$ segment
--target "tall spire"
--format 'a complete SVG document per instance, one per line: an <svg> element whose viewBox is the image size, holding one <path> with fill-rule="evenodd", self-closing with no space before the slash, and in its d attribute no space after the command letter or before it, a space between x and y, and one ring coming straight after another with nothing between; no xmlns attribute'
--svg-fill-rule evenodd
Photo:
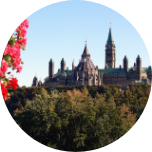
<svg viewBox="0 0 152 152"><path fill-rule="evenodd" d="M109 44L110 43L114 43L112 35L111 27L110 26L109 31L107 43Z"/></svg>
<svg viewBox="0 0 152 152"><path fill-rule="evenodd" d="M87 41L85 41L85 45L84 50L82 56L82 58L86 57L90 57L90 56L87 46Z"/></svg>

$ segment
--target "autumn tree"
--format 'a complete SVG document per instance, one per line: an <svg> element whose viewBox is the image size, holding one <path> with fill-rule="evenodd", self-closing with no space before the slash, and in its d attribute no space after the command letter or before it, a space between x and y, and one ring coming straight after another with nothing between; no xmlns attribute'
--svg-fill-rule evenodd
<svg viewBox="0 0 152 152"><path fill-rule="evenodd" d="M76 89L70 90L65 92L61 92L54 90L50 94L45 90L44 90L39 94L35 96L32 100L28 100L24 108L18 109L14 112L14 118L20 127L28 134L33 138L41 143L54 148L67 151L84 151L96 149L105 146L118 139L122 136L133 126L136 121L136 115L132 113L128 107L124 105L118 106L118 108L114 101L114 98L109 98L107 101L107 97L103 94L96 93L95 98L90 95L88 89L85 87L80 90Z"/></svg>

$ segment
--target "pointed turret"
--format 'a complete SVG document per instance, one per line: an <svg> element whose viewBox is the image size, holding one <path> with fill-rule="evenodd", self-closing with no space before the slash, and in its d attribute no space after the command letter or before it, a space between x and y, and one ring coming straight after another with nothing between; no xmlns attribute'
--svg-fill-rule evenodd
<svg viewBox="0 0 152 152"><path fill-rule="evenodd" d="M34 78L33 77L32 87L37 87L38 85L38 80L36 76L36 74Z"/></svg>
<svg viewBox="0 0 152 152"><path fill-rule="evenodd" d="M42 84L41 77L38 83L38 86L42 86Z"/></svg>
<svg viewBox="0 0 152 152"><path fill-rule="evenodd" d="M125 56L123 60L123 67L127 73L128 71L128 59L126 55Z"/></svg>
<svg viewBox="0 0 152 152"><path fill-rule="evenodd" d="M137 60L140 60L141 59L139 54L137 57Z"/></svg>
<svg viewBox="0 0 152 152"><path fill-rule="evenodd" d="M89 57L90 57L90 55L87 47L87 43L86 42L82 56L82 58Z"/></svg>
<svg viewBox="0 0 152 152"><path fill-rule="evenodd" d="M66 60L65 62L64 58L62 58L61 63L61 72L66 70Z"/></svg>
<svg viewBox="0 0 152 152"><path fill-rule="evenodd" d="M137 72L139 80L141 79L141 73L142 67L141 69L142 66L141 59L139 55L138 55L136 59Z"/></svg>
<svg viewBox="0 0 152 152"><path fill-rule="evenodd" d="M50 59L49 64L49 77L52 78L54 77L54 64L53 59Z"/></svg>
<svg viewBox="0 0 152 152"><path fill-rule="evenodd" d="M124 60L128 60L127 56L125 54Z"/></svg>
<svg viewBox="0 0 152 152"><path fill-rule="evenodd" d="M74 60L73 58L72 66L72 70L76 69L75 68Z"/></svg>

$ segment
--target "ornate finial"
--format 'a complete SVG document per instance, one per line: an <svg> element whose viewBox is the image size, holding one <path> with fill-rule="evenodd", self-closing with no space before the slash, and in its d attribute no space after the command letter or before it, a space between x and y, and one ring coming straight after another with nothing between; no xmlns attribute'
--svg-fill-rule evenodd
<svg viewBox="0 0 152 152"><path fill-rule="evenodd" d="M36 76L36 71L35 73L35 78Z"/></svg>
<svg viewBox="0 0 152 152"><path fill-rule="evenodd" d="M110 29L111 27L111 21L110 23Z"/></svg>
<svg viewBox="0 0 152 152"><path fill-rule="evenodd" d="M87 39L86 37L85 44L87 44Z"/></svg>

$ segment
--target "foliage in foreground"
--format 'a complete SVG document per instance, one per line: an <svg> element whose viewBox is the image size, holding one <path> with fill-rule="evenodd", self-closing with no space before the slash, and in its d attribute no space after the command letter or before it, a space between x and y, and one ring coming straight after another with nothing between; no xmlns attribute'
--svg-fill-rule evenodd
<svg viewBox="0 0 152 152"><path fill-rule="evenodd" d="M97 93L93 99L86 88L84 88L80 91L75 89L64 92L58 92L56 89L49 94L43 88L43 92L40 94L35 96L32 101L28 100L24 108L23 107L19 110L17 109L14 114L14 119L23 130L33 138L41 143L54 148L67 151L85 151L99 148L111 143L118 139L122 136L133 126L136 121L136 115L131 112L128 106L124 104L117 106L112 97L105 94L101 94Z"/></svg>

